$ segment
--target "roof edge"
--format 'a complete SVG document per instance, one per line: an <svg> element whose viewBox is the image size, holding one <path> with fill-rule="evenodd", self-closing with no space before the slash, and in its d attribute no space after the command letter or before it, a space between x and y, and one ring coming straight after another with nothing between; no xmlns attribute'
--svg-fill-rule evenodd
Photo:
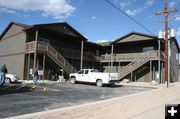
<svg viewBox="0 0 180 119"><path fill-rule="evenodd" d="M83 38L79 40L84 41L88 41L88 39L86 38L80 33L70 25L66 22L57 22L55 23L51 23L39 24L35 24L29 27L24 29L25 31L33 28L37 28L41 26L47 25L51 25L62 24L66 25L68 27L76 34L81 38Z"/></svg>
<svg viewBox="0 0 180 119"><path fill-rule="evenodd" d="M5 34L8 30L13 24L26 28L31 27L28 25L17 22L13 21L11 21L6 27L4 31L2 32L0 36L0 41L1 39Z"/></svg>
<svg viewBox="0 0 180 119"><path fill-rule="evenodd" d="M156 36L147 34L133 31L131 32L130 32L127 34L123 36L118 38L112 42L110 43L113 44L131 35L134 34L143 36L155 38L159 38Z"/></svg>

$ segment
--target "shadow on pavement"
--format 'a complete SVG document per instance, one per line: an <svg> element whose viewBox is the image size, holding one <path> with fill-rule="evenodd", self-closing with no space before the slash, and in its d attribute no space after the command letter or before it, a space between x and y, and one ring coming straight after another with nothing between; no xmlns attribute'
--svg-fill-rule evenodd
<svg viewBox="0 0 180 119"><path fill-rule="evenodd" d="M103 86L103 87L116 88L123 87L125 85L112 85L114 86L106 84L104 85ZM96 84L92 83L82 82L76 82L76 84L81 84L85 85L96 86L97 88Z"/></svg>
<svg viewBox="0 0 180 119"><path fill-rule="evenodd" d="M23 83L19 81L17 82L12 82L12 84L21 84Z"/></svg>
<svg viewBox="0 0 180 119"><path fill-rule="evenodd" d="M1 85L0 88L0 95L4 95L18 93L32 92L34 89L33 90L32 86L15 84L4 84L6 85Z"/></svg>

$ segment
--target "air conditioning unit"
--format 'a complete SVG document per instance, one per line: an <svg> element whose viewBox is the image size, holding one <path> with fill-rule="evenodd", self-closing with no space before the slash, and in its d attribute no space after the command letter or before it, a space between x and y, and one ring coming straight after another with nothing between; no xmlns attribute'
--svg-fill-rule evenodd
<svg viewBox="0 0 180 119"><path fill-rule="evenodd" d="M175 37L176 36L176 32L175 29L171 29L170 34L171 37Z"/></svg>

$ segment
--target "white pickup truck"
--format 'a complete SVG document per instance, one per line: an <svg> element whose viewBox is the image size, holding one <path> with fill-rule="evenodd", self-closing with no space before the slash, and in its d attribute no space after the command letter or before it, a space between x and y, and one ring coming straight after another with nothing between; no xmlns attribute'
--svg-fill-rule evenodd
<svg viewBox="0 0 180 119"><path fill-rule="evenodd" d="M119 82L118 78L116 73L104 73L97 71L99 70L93 69L84 69L80 70L78 73L73 73L69 75L70 79L70 82L74 84L75 83L77 82L75 81L82 82L96 83L97 86L102 87L104 83L105 84L110 84L112 86L116 85L114 84L118 82Z"/></svg>

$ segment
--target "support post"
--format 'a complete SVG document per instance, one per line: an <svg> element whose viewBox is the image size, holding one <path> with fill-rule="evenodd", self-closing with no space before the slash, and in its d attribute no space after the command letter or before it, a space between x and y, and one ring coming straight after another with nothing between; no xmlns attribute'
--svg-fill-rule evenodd
<svg viewBox="0 0 180 119"><path fill-rule="evenodd" d="M134 82L132 81L133 77L133 72L131 72L131 82Z"/></svg>
<svg viewBox="0 0 180 119"><path fill-rule="evenodd" d="M43 78L42 76L43 80L44 83L45 73L45 59L46 61L45 57L46 58L44 53L43 60Z"/></svg>
<svg viewBox="0 0 180 119"><path fill-rule="evenodd" d="M39 58L37 58L37 64L36 64L39 71Z"/></svg>
<svg viewBox="0 0 180 119"><path fill-rule="evenodd" d="M121 72L121 62L119 61L118 73L120 70Z"/></svg>
<svg viewBox="0 0 180 119"><path fill-rule="evenodd" d="M29 82L29 78L30 68L30 52L28 55L28 61L27 74L27 79Z"/></svg>
<svg viewBox="0 0 180 119"><path fill-rule="evenodd" d="M113 62L113 55L114 45L112 43L111 48L111 72L112 74Z"/></svg>
<svg viewBox="0 0 180 119"><path fill-rule="evenodd" d="M160 85L161 81L161 74L160 76L161 72L160 69L161 71L161 43L159 38L158 43L158 47L159 53L158 51L159 56L158 65L158 69L159 77L158 82Z"/></svg>
<svg viewBox="0 0 180 119"><path fill-rule="evenodd" d="M35 70L36 66L37 53L37 47L38 35L38 30L36 30L35 35L35 46L34 57L34 61L33 72Z"/></svg>
<svg viewBox="0 0 180 119"><path fill-rule="evenodd" d="M153 68L153 79L155 82L155 64L154 66L152 62Z"/></svg>
<svg viewBox="0 0 180 119"><path fill-rule="evenodd" d="M168 4L169 3L165 2L165 8L164 8L167 13L165 14L165 78L167 85L167 89L168 87L168 82L169 84L168 79L169 81L168 76L169 78L168 70L169 66L168 68L168 61L169 63L168 58L168 12L167 12L168 8Z"/></svg>
<svg viewBox="0 0 180 119"><path fill-rule="evenodd" d="M162 77L164 73L163 70L163 68L164 66L162 61L161 66L161 82L164 83L163 81L163 77Z"/></svg>
<svg viewBox="0 0 180 119"><path fill-rule="evenodd" d="M170 44L170 40L168 40L168 81L170 84L170 72L171 66L170 61L171 53Z"/></svg>
<svg viewBox="0 0 180 119"><path fill-rule="evenodd" d="M81 56L80 69L84 68L83 67L83 53L84 41L81 41Z"/></svg>
<svg viewBox="0 0 180 119"><path fill-rule="evenodd" d="M152 60L150 60L150 83L152 79Z"/></svg>

